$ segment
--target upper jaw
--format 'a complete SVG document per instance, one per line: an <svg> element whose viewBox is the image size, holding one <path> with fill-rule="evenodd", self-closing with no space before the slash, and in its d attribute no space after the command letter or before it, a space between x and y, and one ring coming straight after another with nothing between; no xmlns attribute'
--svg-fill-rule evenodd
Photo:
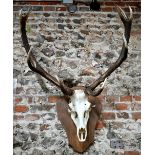
<svg viewBox="0 0 155 155"><path fill-rule="evenodd" d="M87 136L87 130L85 128L81 128L77 130L77 135L80 142L84 142L86 140Z"/></svg>

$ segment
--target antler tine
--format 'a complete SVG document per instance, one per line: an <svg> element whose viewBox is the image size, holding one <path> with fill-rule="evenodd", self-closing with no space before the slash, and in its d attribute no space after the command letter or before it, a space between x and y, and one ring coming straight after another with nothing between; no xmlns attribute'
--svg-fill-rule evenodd
<svg viewBox="0 0 155 155"><path fill-rule="evenodd" d="M133 18L133 12L131 7L129 6L130 13L129 20L132 20Z"/></svg>
<svg viewBox="0 0 155 155"><path fill-rule="evenodd" d="M129 20L128 19L128 18L123 10L118 6L116 6L117 10L118 13L121 19Z"/></svg>
<svg viewBox="0 0 155 155"><path fill-rule="evenodd" d="M24 10L20 10L19 14L20 16L20 22L21 36L23 44L24 47L28 55L27 60L28 65L31 70L39 74L49 81L56 85L56 86L60 88L65 95L71 95L73 92L73 90L65 85L62 80L61 83L58 79L52 76L43 69L36 60L36 59L33 54L32 51L33 51L29 44L26 32L26 23L28 18L31 11L31 9L29 6L28 11L24 12L22 11Z"/></svg>
<svg viewBox="0 0 155 155"><path fill-rule="evenodd" d="M130 36L132 21L133 17L133 13L131 7L129 7L130 13L130 14L128 17L125 13L120 7L116 6L117 10L121 20L123 23L125 30L124 29L123 40L123 44L122 49L120 55L115 63L113 63L107 71L103 74L95 81L93 81L93 82L90 86L86 87L86 92L89 94L94 95L93 90L94 92L94 90L100 83L104 82L107 77L122 64L122 62L126 60L128 52L128 44ZM100 92L95 92L95 94L100 94L101 90L98 91Z"/></svg>
<svg viewBox="0 0 155 155"><path fill-rule="evenodd" d="M85 93L89 95L96 96L101 95L99 94L103 91L105 83L107 79L107 78L104 80L105 81L99 84L101 85L99 89L95 91L92 91L90 87L88 86L86 86L86 88Z"/></svg>
<svg viewBox="0 0 155 155"><path fill-rule="evenodd" d="M129 12L130 10L129 15L128 17L123 10L118 6L116 6L117 10L121 20L124 25L125 29L125 32L124 32L127 43L129 42L131 28L133 16L133 12L130 6L129 7Z"/></svg>

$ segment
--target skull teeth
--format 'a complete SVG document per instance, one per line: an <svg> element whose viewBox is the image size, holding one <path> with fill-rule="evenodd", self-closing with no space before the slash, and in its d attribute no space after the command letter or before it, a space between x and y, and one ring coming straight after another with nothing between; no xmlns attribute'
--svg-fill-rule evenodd
<svg viewBox="0 0 155 155"><path fill-rule="evenodd" d="M85 129L80 129L79 132L79 139L82 141L84 141L86 137L86 133Z"/></svg>
<svg viewBox="0 0 155 155"><path fill-rule="evenodd" d="M83 134L83 139L85 139L85 131Z"/></svg>

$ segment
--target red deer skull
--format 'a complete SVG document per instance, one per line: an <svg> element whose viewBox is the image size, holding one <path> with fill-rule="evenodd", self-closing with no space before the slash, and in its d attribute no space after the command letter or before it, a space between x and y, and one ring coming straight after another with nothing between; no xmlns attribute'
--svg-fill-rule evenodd
<svg viewBox="0 0 155 155"><path fill-rule="evenodd" d="M30 7L27 12L20 11L20 16L21 36L23 45L28 55L27 60L28 65L31 70L39 74L51 82L59 88L60 88L64 95L64 101L58 102L57 105L57 109L58 117L64 127L65 131L66 131L69 143L75 151L79 152L83 152L93 143L94 137L94 133L95 127L101 113L102 105L97 96L102 92L105 81L108 76L126 60L128 52L128 44L130 36L131 27L132 23L133 15L131 7L129 7L130 13L128 17L121 8L117 6L118 13L124 25L125 29L123 36L123 43L121 52L119 57L116 62L111 65L109 69L91 84L83 87L75 87L69 88L64 82L59 80L58 77L52 76L43 69L38 63L32 52L32 47L31 49L27 39L26 28L26 24L30 11ZM101 88L96 89L96 88L102 84Z"/></svg>

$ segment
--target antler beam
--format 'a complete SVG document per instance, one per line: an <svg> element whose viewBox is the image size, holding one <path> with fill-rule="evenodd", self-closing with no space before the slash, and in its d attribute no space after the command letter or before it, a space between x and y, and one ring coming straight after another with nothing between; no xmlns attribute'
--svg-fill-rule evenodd
<svg viewBox="0 0 155 155"><path fill-rule="evenodd" d="M24 10L20 10L20 24L21 36L23 44L24 47L28 55L27 60L28 65L31 70L39 74L46 79L51 82L55 85L60 88L62 92L66 95L72 95L73 91L72 89L66 86L63 82L56 78L52 76L43 69L36 60L32 52L32 49L29 44L26 32L26 23L30 13L31 9L29 6L28 11L24 12L22 11Z"/></svg>
<svg viewBox="0 0 155 155"><path fill-rule="evenodd" d="M116 62L112 64L108 70L103 74L95 81L92 82L94 83L90 84L92 85L86 86L86 92L90 95L97 96L103 89L103 88L98 91L99 92L94 92L94 89L100 84L105 81L106 78L123 63L123 61L125 61L127 57L128 51L128 45L130 36L132 21L133 17L133 13L131 7L129 6L130 13L128 17L123 10L119 7L118 6L116 7L121 20L123 23L125 30L123 36L123 44L121 52L119 57Z"/></svg>

